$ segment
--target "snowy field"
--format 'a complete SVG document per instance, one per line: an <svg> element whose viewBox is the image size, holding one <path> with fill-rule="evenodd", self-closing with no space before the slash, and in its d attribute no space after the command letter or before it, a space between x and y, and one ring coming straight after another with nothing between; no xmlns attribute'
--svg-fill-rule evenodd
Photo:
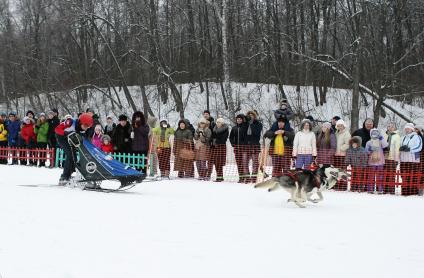
<svg viewBox="0 0 424 278"><path fill-rule="evenodd" d="M17 166L0 166L0 276L4 278L53 277L75 278L158 277L212 277L251 278L268 277L324 277L328 278L363 277L424 277L424 222L421 215L424 210L424 199L420 197L380 196L352 193L326 192L324 203L310 204L305 210L285 202L289 195L283 191L269 193L247 185L179 180L144 183L126 193L111 193L87 192L76 189L52 187L33 187L17 186L24 184L56 183L61 171Z"/></svg>

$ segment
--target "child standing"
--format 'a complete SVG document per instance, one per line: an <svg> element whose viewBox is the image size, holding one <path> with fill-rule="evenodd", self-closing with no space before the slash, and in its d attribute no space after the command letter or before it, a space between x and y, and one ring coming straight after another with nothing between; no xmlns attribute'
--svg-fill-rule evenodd
<svg viewBox="0 0 424 278"><path fill-rule="evenodd" d="M312 123L309 119L304 119L301 124L300 131L296 133L294 140L293 147L293 152L292 156L296 159L296 166L295 164L296 169L309 169L313 160L313 157L317 156L316 138L314 133L312 131Z"/></svg>
<svg viewBox="0 0 424 278"><path fill-rule="evenodd" d="M364 147L362 147L362 140L360 136L355 136L350 139L349 144L349 148L346 153L345 160L345 164L351 167L352 174L351 179L351 191L358 191L360 192L365 190L365 185L364 187L365 182L368 162L368 154Z"/></svg>
<svg viewBox="0 0 424 278"><path fill-rule="evenodd" d="M381 132L377 129L374 128L370 130L370 135L371 139L367 142L365 148L370 157L368 162L370 173L368 176L369 180L368 181L368 192L370 193L374 192L374 185L377 184L378 193L384 193L383 182L383 173L385 161L384 153L383 149L388 148L388 143L380 133Z"/></svg>
<svg viewBox="0 0 424 278"><path fill-rule="evenodd" d="M95 146L100 149L102 144L103 129L102 128L99 124L95 126L94 132L93 136L91 140L94 146Z"/></svg>

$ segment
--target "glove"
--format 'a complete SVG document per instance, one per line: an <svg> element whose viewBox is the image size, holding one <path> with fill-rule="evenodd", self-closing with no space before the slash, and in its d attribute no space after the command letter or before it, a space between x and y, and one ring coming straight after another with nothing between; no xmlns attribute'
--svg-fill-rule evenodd
<svg viewBox="0 0 424 278"><path fill-rule="evenodd" d="M380 141L384 139L384 137L380 135L378 139L380 140Z"/></svg>

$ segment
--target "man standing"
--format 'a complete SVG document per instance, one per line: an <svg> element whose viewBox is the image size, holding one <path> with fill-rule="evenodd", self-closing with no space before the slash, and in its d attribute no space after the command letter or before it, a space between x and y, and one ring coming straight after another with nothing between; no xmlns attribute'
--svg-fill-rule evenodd
<svg viewBox="0 0 424 278"><path fill-rule="evenodd" d="M367 142L371 139L370 134L371 129L375 128L374 127L374 122L372 119L368 118L364 121L363 126L363 127L355 131L352 135L353 138L353 136L357 136L361 137L362 141L362 147L366 148L365 147Z"/></svg>
<svg viewBox="0 0 424 278"><path fill-rule="evenodd" d="M247 176L247 182L256 183L259 165L259 155L261 151L260 144L260 140L263 126L261 122L257 118L258 116L255 111L249 111L247 114L247 129L246 133L247 137L246 136L247 144L247 166L252 159L252 172L248 178Z"/></svg>
<svg viewBox="0 0 424 278"><path fill-rule="evenodd" d="M56 129L56 128L60 123L60 121L58 117L58 113L57 109L52 109L52 111L49 111L48 114L48 121L47 121L49 126L48 131L48 144L50 149L58 147L56 138L54 130Z"/></svg>

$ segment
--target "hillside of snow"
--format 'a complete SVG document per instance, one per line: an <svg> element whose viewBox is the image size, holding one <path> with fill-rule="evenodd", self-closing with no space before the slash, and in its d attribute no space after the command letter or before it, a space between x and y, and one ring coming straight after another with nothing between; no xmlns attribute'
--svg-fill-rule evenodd
<svg viewBox="0 0 424 278"><path fill-rule="evenodd" d="M325 192L324 202L301 209L286 201L288 194L282 191L271 193L242 184L202 182L193 180L178 180L143 183L125 193L103 193L48 186L59 179L60 170L17 166L0 166L2 177L0 181L0 277L7 278L46 277L65 278L137 278L141 277L158 278L180 277L191 278L241 277L245 278L316 277L336 278L379 277L396 277L420 278L424 276L424 242L422 238L424 223L419 216L424 207L423 197L384 196L341 192Z"/></svg>
<svg viewBox="0 0 424 278"><path fill-rule="evenodd" d="M350 126L351 90L343 89L329 88L327 95L327 102L322 106L315 107L312 87L302 87L299 94L294 86L283 86L291 106L296 111L304 111L306 115L312 115L316 120L325 121L336 115L342 117ZM274 119L272 110L276 109L279 97L279 91L277 86L268 84L244 83L232 83L233 98L240 103L242 114L253 109L257 110L266 128L270 125ZM185 111L185 117L196 123L206 108L206 92L201 93L199 84L182 84L177 86L182 94ZM116 117L122 113L130 114L131 109L124 96L123 90L115 88L124 107L120 110L112 108L112 102L109 96L97 90L89 90L89 97L87 103L82 104L84 108L91 107L97 111L104 120L108 114ZM168 104L163 104L159 99L156 86L145 86L150 105L157 118L166 118L175 126L179 119L179 114L175 110L175 104L170 94ZM386 103L394 107L402 114L410 118L418 125L424 127L424 109L399 102L387 98ZM209 83L210 95L210 109L213 117L221 116L229 120L225 111L219 83ZM58 98L66 104L72 112L79 112L75 93L67 93L59 92L50 94L51 99ZM373 98L367 97L368 106L364 106L364 101L361 99L360 118L361 122L368 117L373 117ZM385 109L388 115L380 120L380 126L385 127L389 121L395 121L401 126L406 123L389 110ZM36 109L29 104L29 100L21 98L15 104L13 109L18 110L21 115L29 109ZM128 87L137 106L142 110L142 100L140 87ZM41 95L42 106L47 110L50 106L46 95ZM114 101L118 103L118 98L112 89L111 95ZM55 104L63 114L66 112L60 104Z"/></svg>

